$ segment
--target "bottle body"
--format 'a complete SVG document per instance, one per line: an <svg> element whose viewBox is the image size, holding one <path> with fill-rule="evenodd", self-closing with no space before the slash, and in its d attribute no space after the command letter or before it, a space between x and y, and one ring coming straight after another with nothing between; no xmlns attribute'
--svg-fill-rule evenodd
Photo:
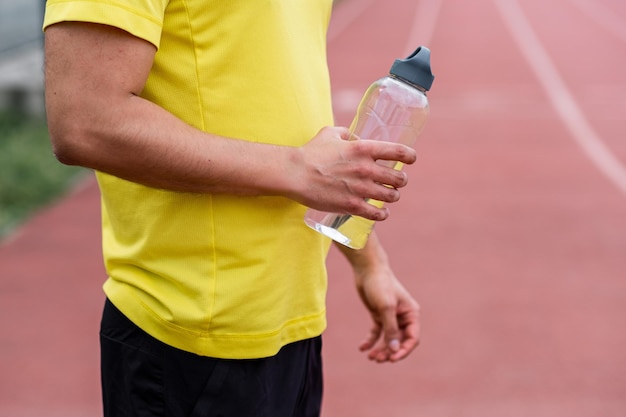
<svg viewBox="0 0 626 417"><path fill-rule="evenodd" d="M386 76L374 82L365 93L360 103L350 129L353 136L363 139L400 143L409 146L413 146L428 117L429 109L428 100L423 89L391 76ZM310 227L344 245L356 249L363 248L373 228L375 222L354 215L323 212L309 208L305 216L305 223ZM378 163L397 169L402 169L402 164L395 161L378 161ZM368 203L381 207L383 202L368 199Z"/></svg>

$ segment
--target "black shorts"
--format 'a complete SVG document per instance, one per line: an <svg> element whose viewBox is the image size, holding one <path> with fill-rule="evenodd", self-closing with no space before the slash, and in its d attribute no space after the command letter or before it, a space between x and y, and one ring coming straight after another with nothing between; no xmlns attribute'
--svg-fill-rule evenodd
<svg viewBox="0 0 626 417"><path fill-rule="evenodd" d="M320 413L322 390L321 336L284 346L277 355L269 358L245 360L218 359L200 356L174 348L155 339L135 325L107 300L103 314L100 337L101 345L101 364L104 417L318 417Z"/></svg>

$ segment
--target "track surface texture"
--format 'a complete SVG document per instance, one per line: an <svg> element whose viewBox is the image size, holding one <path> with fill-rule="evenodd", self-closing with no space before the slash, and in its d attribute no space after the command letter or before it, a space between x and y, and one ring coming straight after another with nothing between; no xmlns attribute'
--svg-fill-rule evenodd
<svg viewBox="0 0 626 417"><path fill-rule="evenodd" d="M411 357L394 365L370 363L356 348L369 329L369 317L356 296L349 267L334 248L330 255L329 327L324 340L326 387L323 417L526 417L622 417L626 415L626 174L626 5L622 0L394 0L343 0L336 5L329 35L329 54L337 124L348 125L362 93L372 81L386 74L394 59L404 57L419 45L429 46L436 80L430 93L431 117L417 144L418 162L406 170L411 180L398 203L391 206L392 217L376 228L390 255L396 272L422 306L422 344ZM100 415L97 329L103 300L101 285L104 279L100 248L98 193L93 180L88 180L62 200L37 215L0 246L0 417L84 417Z"/></svg>

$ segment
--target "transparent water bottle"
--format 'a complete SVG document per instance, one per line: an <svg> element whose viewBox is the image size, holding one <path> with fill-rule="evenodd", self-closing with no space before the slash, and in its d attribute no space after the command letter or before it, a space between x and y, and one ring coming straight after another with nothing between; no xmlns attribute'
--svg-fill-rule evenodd
<svg viewBox="0 0 626 417"><path fill-rule="evenodd" d="M421 46L405 59L397 59L393 64L388 75L374 82L367 90L360 103L355 117L349 129L357 138L401 143L409 146L413 146L427 119L429 112L429 105L426 93L432 85L434 78L430 66L430 49ZM364 248L375 222L358 216L324 212L309 208L305 215L305 223L315 230L346 246L356 249ZM378 163L400 170L403 164L395 161L378 161ZM369 198L367 202L381 208L384 203Z"/></svg>

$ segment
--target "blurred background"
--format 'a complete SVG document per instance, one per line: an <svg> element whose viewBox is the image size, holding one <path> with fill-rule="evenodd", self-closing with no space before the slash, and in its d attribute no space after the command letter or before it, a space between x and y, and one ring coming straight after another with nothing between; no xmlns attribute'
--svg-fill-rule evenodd
<svg viewBox="0 0 626 417"><path fill-rule="evenodd" d="M52 201L73 182L81 170L63 166L57 163L50 150L45 124L45 112L43 98L43 34L41 29L45 2L41 0L0 0L0 241L35 210Z"/></svg>
<svg viewBox="0 0 626 417"><path fill-rule="evenodd" d="M0 73L2 77L0 81L0 108L4 111L9 109L22 111L38 115L43 115L42 90L43 92L42 55L43 37L41 26L45 0L0 0Z"/></svg>
<svg viewBox="0 0 626 417"><path fill-rule="evenodd" d="M334 248L329 257L328 327L324 343L326 386L324 417L352 416L365 417L626 417L626 128L626 3L620 0L337 0L327 40L337 124L349 124L362 93L373 80L386 74L394 59L403 57L421 43L431 48L435 82L430 93L431 117L417 144L418 163L406 168L411 180L400 202L391 207L392 217L376 228L388 251L396 273L422 305L422 345L409 359L389 367L369 363L356 349L369 328L369 320L354 290L349 267ZM98 190L89 172L56 163L46 135L42 90L42 0L0 0L0 417L77 417L100 416L97 326L104 297L100 288L105 276L101 261Z"/></svg>

